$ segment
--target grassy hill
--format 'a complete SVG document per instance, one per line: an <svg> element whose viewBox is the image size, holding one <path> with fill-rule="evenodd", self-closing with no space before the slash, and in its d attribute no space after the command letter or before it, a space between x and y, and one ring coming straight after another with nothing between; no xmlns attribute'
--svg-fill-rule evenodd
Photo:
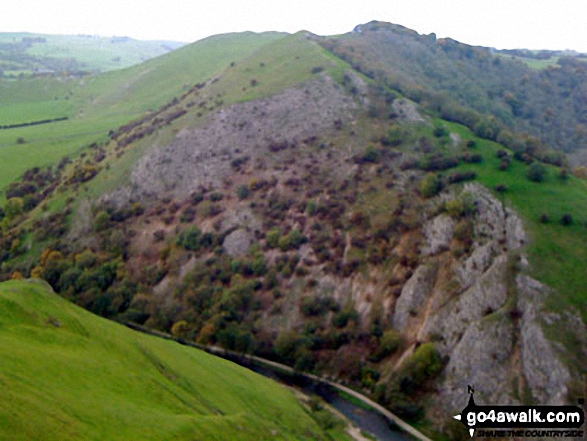
<svg viewBox="0 0 587 441"><path fill-rule="evenodd" d="M48 35L28 33L0 33L0 69L5 78L9 78L44 73L60 74L64 72L101 72L129 67L181 47L184 43L168 41L140 41L125 37L101 37L85 35Z"/></svg>
<svg viewBox="0 0 587 441"><path fill-rule="evenodd" d="M3 398L0 403L0 438L15 440L117 440L127 439L160 440L166 439L247 440L273 439L316 440L331 439L301 405L292 392L274 382L236 365L198 350L138 333L89 313L61 298L42 282L28 281L14 281L0 284L0 380ZM345 434L335 429L330 433L338 439L345 439Z"/></svg>
<svg viewBox="0 0 587 441"><path fill-rule="evenodd" d="M66 121L4 130L0 130L0 189L4 187L23 173L27 168L56 164L63 156L77 153L89 144L106 140L108 131L113 130L148 111L157 109L197 84L208 80L230 64L249 55L261 47L282 37L281 33L267 33L263 34L243 33L225 35L208 38L130 68L78 79L35 78L0 82L0 125L10 125L57 118L68 117ZM20 137L24 143L16 143Z"/></svg>

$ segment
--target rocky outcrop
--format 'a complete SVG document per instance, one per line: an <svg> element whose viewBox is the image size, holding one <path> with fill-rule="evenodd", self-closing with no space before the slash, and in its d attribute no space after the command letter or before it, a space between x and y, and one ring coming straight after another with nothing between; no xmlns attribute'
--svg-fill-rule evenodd
<svg viewBox="0 0 587 441"><path fill-rule="evenodd" d="M521 314L520 325L523 371L529 389L532 395L538 402L556 405L567 404L568 387L571 379L571 373L569 369L561 360L560 350L555 343L546 338L540 319L543 313L543 303L549 289L536 280L526 276L519 276L516 281L518 296L518 304ZM551 314L551 320L556 320L561 328L566 326L559 314Z"/></svg>
<svg viewBox="0 0 587 441"><path fill-rule="evenodd" d="M231 233L225 238L223 243L223 247L228 255L234 258L239 258L245 256L248 252L251 246L254 242L254 238L252 234L244 229L237 229Z"/></svg>
<svg viewBox="0 0 587 441"><path fill-rule="evenodd" d="M352 111L358 107L351 97L345 93L339 85L326 75L301 87L290 89L268 98L233 105L210 114L202 127L182 130L170 144L154 148L139 161L132 172L130 185L113 192L104 199L120 206L132 200L143 200L167 194L178 199L183 199L202 186L217 188L233 175L232 161L238 158L245 158L249 161L272 154L272 150L294 149L305 140L341 126L353 117Z"/></svg>
<svg viewBox="0 0 587 441"><path fill-rule="evenodd" d="M440 266L442 254L448 251L456 224L445 213L428 220L423 228L425 243L422 249L423 260L403 287L392 316L394 327L412 341L434 341L441 354L448 360L435 400L439 408L460 411L466 403L466 386L473 385L482 403L506 404L520 402L530 396L539 403L560 404L567 402L572 372L564 362L560 345L547 338L542 319L545 315L543 303L549 292L548 288L526 275L517 275L518 254L527 240L521 219L483 187L477 184L466 184L459 196L475 203L473 244L469 253L459 258L452 257L450 269L431 271L435 263ZM547 316L551 322L568 329L569 325L560 314L551 314ZM453 274L452 285L442 280L440 275ZM440 197L447 200L458 196L452 192ZM578 316L577 323L583 323Z"/></svg>

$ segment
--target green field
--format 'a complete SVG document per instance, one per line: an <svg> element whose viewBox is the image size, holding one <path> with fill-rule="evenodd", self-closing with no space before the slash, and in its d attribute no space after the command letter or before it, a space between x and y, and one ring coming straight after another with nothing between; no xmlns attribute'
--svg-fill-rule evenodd
<svg viewBox="0 0 587 441"><path fill-rule="evenodd" d="M454 171L474 170L477 174L477 180L492 190L499 184L505 185L508 189L503 198L504 202L510 205L521 215L530 240L526 250L529 256L531 266L530 273L543 283L556 289L559 294L549 297L550 306L555 310L570 304L587 319L587 249L583 244L587 243L587 182L571 176L566 180L559 179L560 168L548 166L548 175L542 183L531 182L526 176L529 166L513 159L510 168L506 171L499 171L500 159L495 156L501 145L474 137L469 130L456 124L446 123L450 130L459 134L464 140L475 139L478 146L473 150L483 155L483 163L462 165ZM573 225L563 226L560 221L565 213L572 214ZM548 223L539 222L542 214L547 214L550 219Z"/></svg>
<svg viewBox="0 0 587 441"><path fill-rule="evenodd" d="M0 403L0 439L23 440L184 440L234 440L287 439L296 440L347 439L340 427L325 433L291 391L246 369L193 348L135 332L115 323L98 317L68 302L54 293L41 281L11 281L0 284L0 381L2 392Z"/></svg>
<svg viewBox="0 0 587 441"><path fill-rule="evenodd" d="M0 49L0 63L6 76L31 73L36 70L45 70L56 71L76 69L101 72L128 67L158 56L182 46L183 43L168 41L141 41L123 37L102 37L86 35L49 35L26 33L0 33L0 44L4 45L5 49ZM27 40L31 43L26 44Z"/></svg>

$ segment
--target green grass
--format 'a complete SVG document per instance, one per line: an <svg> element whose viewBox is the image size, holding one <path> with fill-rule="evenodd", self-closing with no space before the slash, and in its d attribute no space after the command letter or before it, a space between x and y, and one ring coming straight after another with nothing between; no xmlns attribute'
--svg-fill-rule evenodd
<svg viewBox="0 0 587 441"><path fill-rule="evenodd" d="M93 142L106 139L108 131L139 117L147 111L156 109L183 93L195 84L208 80L228 66L233 61L238 61L250 55L265 45L283 38L283 33L241 33L210 37L133 67L81 79L46 79L0 80L0 124L13 124L67 116L70 120L49 124L4 130L0 130L0 189L4 189L27 169L36 166L55 164L65 155L74 154ZM17 144L16 140L21 137L27 142L23 145Z"/></svg>
<svg viewBox="0 0 587 441"><path fill-rule="evenodd" d="M587 182L571 176L565 182L558 177L559 168L548 166L548 175L543 183L534 183L526 177L528 166L513 159L510 168L506 171L498 171L501 160L496 157L496 151L503 147L495 143L475 138L468 129L458 125L447 123L451 131L459 133L463 140L476 139L478 147L473 150L482 154L484 158L483 164L468 164L459 166L455 171L474 170L478 175L477 180L492 190L499 184L507 185L508 190L503 197L505 202L510 205L521 215L530 240L526 249L531 265L530 274L545 284L554 288L557 292L547 301L554 311L568 305L577 309L587 320L587 249L584 245L587 241ZM570 213L575 221L571 226L564 226L559 222L564 213ZM550 217L550 222L546 224L540 223L540 217L544 212Z"/></svg>
<svg viewBox="0 0 587 441"><path fill-rule="evenodd" d="M0 284L0 382L3 398L0 402L0 438L15 440L97 440L120 439L162 440L167 439L245 440L272 439L329 439L289 390L246 369L198 350L136 332L96 316L71 304L55 294L43 282L25 281L11 281Z"/></svg>

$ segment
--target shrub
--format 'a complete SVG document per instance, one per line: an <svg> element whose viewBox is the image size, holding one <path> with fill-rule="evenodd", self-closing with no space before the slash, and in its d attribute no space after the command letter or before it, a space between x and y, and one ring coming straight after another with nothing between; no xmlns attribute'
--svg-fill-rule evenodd
<svg viewBox="0 0 587 441"><path fill-rule="evenodd" d="M237 191L237 195L240 200L243 200L249 197L251 191L248 185L242 185L238 187Z"/></svg>
<svg viewBox="0 0 587 441"><path fill-rule="evenodd" d="M544 224L549 223L550 219L548 215L549 214L543 213L540 217L540 222Z"/></svg>
<svg viewBox="0 0 587 441"><path fill-rule="evenodd" d="M421 169L427 171L439 171L444 170L455 167L459 165L459 159L455 157L450 156L446 156L437 153L435 154L428 155L418 162L417 166Z"/></svg>
<svg viewBox="0 0 587 441"><path fill-rule="evenodd" d="M368 146L363 154L362 159L363 162L372 163L376 163L378 162L380 157L380 153L378 149L375 147L371 145L372 146Z"/></svg>
<svg viewBox="0 0 587 441"><path fill-rule="evenodd" d="M561 218L561 224L565 226L571 225L573 223L573 219L571 214L565 213Z"/></svg>
<svg viewBox="0 0 587 441"><path fill-rule="evenodd" d="M449 133L445 126L442 124L435 124L435 127L433 132L434 136L438 138L441 137L448 136Z"/></svg>
<svg viewBox="0 0 587 441"><path fill-rule="evenodd" d="M447 212L451 217L456 218L460 217L464 215L465 209L463 202L458 199L452 199L454 200L447 201L445 204L445 208Z"/></svg>
<svg viewBox="0 0 587 441"><path fill-rule="evenodd" d="M111 219L109 214L105 211L101 211L95 216L94 223L94 230L98 232L102 231L106 229L110 226L110 221Z"/></svg>
<svg viewBox="0 0 587 441"><path fill-rule="evenodd" d="M401 391L407 394L411 394L421 389L424 384L428 379L433 378L440 373L442 366L440 354L433 343L425 343L418 347L414 352L401 366L396 378Z"/></svg>
<svg viewBox="0 0 587 441"><path fill-rule="evenodd" d="M375 352L371 358L371 360L376 362L395 352L400 346L402 341L401 335L397 331L389 330L384 332L379 341L379 344Z"/></svg>
<svg viewBox="0 0 587 441"><path fill-rule="evenodd" d="M439 193L442 187L439 179L436 174L430 173L424 178L420 186L420 192L424 197L429 198L434 196Z"/></svg>
<svg viewBox="0 0 587 441"><path fill-rule="evenodd" d="M278 246L281 233L280 229L276 227L267 232L265 237L267 245L271 248L275 248Z"/></svg>
<svg viewBox="0 0 587 441"><path fill-rule="evenodd" d="M496 191L500 193L505 193L508 189L506 185L502 184L498 184L495 188Z"/></svg>
<svg viewBox="0 0 587 441"><path fill-rule="evenodd" d="M457 183L472 180L476 178L477 176L476 172L472 171L465 171L467 172L457 173L453 173L449 175L447 179L449 183L454 184L452 183Z"/></svg>
<svg viewBox="0 0 587 441"><path fill-rule="evenodd" d="M288 235L287 235L280 237L278 240L278 245L281 250L285 252L286 251L290 249L291 243L290 236Z"/></svg>
<svg viewBox="0 0 587 441"><path fill-rule="evenodd" d="M479 153L469 154L471 153L465 153L462 157L463 161L467 163L481 163L483 159L483 156Z"/></svg>
<svg viewBox="0 0 587 441"><path fill-rule="evenodd" d="M527 177L532 181L537 182L542 182L545 178L547 171L546 167L542 164L537 162L530 165L530 166L527 173Z"/></svg>
<svg viewBox="0 0 587 441"><path fill-rule="evenodd" d="M403 139L403 133L399 127L394 126L387 131L381 138L381 144L388 146L398 146L402 143Z"/></svg>
<svg viewBox="0 0 587 441"><path fill-rule="evenodd" d="M193 226L181 232L178 236L176 240L177 245L181 246L188 250L192 251L196 251L200 249L201 245L200 240L202 236L201 232L198 227Z"/></svg>
<svg viewBox="0 0 587 441"><path fill-rule="evenodd" d="M223 198L223 194L219 192L215 192L210 195L210 199L212 202L216 202L222 200Z"/></svg>

